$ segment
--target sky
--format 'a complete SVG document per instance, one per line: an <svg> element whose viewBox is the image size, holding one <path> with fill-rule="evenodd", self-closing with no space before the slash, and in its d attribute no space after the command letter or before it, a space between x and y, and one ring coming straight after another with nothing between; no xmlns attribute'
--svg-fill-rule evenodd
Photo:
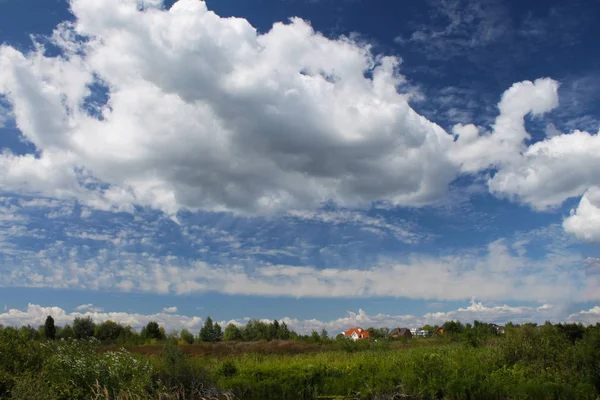
<svg viewBox="0 0 600 400"><path fill-rule="evenodd" d="M178 0L0 0L0 309L0 325L42 324L48 314L61 325L88 314L98 322L110 319L139 328L154 319L170 330L200 328L207 315L220 322L242 324L250 318L283 320L300 333L326 328L333 333L355 326L417 327L451 320L495 322L579 322L590 324L600 321L600 173L600 54L598 49L600 1L416 0Z"/></svg>

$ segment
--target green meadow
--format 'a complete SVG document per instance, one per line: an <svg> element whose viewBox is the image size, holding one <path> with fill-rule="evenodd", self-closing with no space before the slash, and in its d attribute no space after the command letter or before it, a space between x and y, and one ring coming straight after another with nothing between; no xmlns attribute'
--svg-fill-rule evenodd
<svg viewBox="0 0 600 400"><path fill-rule="evenodd" d="M509 327L502 336L479 336L466 333L441 335L428 338L352 342L347 339L329 340L304 345L295 340L243 343L234 342L185 344L173 337L140 345L132 351L102 344L97 338L78 339L32 340L19 329L0 328L0 397L8 399L239 399L248 400L271 399L600 399L600 326L562 325L545 324L539 327L531 325ZM235 354L224 352L210 353L205 350L219 347L243 350Z"/></svg>

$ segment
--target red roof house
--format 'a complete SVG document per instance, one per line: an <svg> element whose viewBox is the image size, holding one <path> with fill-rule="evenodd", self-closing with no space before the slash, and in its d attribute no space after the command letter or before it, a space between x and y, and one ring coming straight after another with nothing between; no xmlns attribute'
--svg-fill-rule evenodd
<svg viewBox="0 0 600 400"><path fill-rule="evenodd" d="M354 341L369 338L370 336L369 332L359 327L355 327L348 330L344 332L343 333L345 337L353 339Z"/></svg>

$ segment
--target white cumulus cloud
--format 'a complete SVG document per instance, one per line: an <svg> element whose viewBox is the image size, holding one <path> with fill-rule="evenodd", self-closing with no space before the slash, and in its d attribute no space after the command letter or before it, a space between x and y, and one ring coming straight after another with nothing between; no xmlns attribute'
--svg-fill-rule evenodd
<svg viewBox="0 0 600 400"><path fill-rule="evenodd" d="M600 187L591 187L582 198L577 208L572 211L570 216L564 220L563 225L565 231L572 233L582 241L600 243Z"/></svg>
<svg viewBox="0 0 600 400"><path fill-rule="evenodd" d="M408 104L408 96L396 91L405 80L397 71L400 59L372 55L369 45L358 44L347 38L329 39L316 32L305 21L293 18L289 24L278 23L266 34L259 34L245 19L221 18L207 9L203 1L179 0L170 10L150 9L140 13L134 1L109 0L100 4L92 0L71 0L71 8L76 18L75 24L60 24L53 41L64 49L65 57L43 57L43 50L25 55L6 45L0 51L0 66L4 72L0 81L0 89L12 103L17 123L24 136L43 152L41 158L2 156L2 185L27 190L40 190L56 196L82 196L87 203L100 208L125 208L131 203L149 205L172 214L182 207L193 209L266 212L292 208L312 208L331 200L343 206L367 205L372 201L385 200L398 205L420 205L440 199L457 172L447 156L453 138L435 124L420 116ZM91 117L83 106L93 83L106 87L110 100L96 110L103 118ZM91 176L112 186L99 193L79 185L81 178L72 171L75 166L84 177ZM76 42L74 33L90 38L87 43Z"/></svg>
<svg viewBox="0 0 600 400"><path fill-rule="evenodd" d="M75 318L89 316L97 323L109 320L133 327L138 330L147 325L148 322L154 321L171 330L176 330L185 329L196 330L200 328L202 319L196 316L189 317L170 313L146 314L122 312L106 312L81 309L70 313L59 307L46 307L30 303L26 310L21 310L12 308L0 314L0 325L19 326L27 325L36 326L43 325L48 315L53 317L57 325L62 326L66 324L71 324Z"/></svg>
<svg viewBox="0 0 600 400"><path fill-rule="evenodd" d="M64 52L60 57L46 56L42 44L25 54L7 45L0 46L0 92L24 138L35 145L41 156L0 153L0 189L37 193L56 198L76 198L86 206L104 210L132 210L134 204L149 206L173 215L182 209L260 214L298 209L311 210L331 201L342 207L368 206L376 200L399 206L419 206L437 202L445 196L450 183L461 174L491 173L488 185L492 193L542 209L558 206L568 198L579 197L599 184L600 148L599 135L581 131L560 134L556 131L535 144L525 126L525 116L537 117L559 106L557 81L547 78L515 83L501 97L498 116L490 129L467 124L455 126L450 134L409 107L410 93L401 93L408 81L399 71L401 59L373 54L370 46L345 37L328 38L313 30L308 22L295 18L288 23L277 23L263 35L242 18L220 18L200 0L179 0L168 10L157 0L141 11L136 0L70 0L74 21L59 24L50 40ZM371 219L371 231L390 230L401 236L406 233Z"/></svg>

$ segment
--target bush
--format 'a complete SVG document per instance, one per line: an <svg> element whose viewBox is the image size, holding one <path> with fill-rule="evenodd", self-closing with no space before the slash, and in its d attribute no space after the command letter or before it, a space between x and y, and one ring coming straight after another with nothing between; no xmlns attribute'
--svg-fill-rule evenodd
<svg viewBox="0 0 600 400"><path fill-rule="evenodd" d="M190 332L185 329L183 329L180 334L180 337L183 342L189 344L193 344L194 340L194 336Z"/></svg>
<svg viewBox="0 0 600 400"><path fill-rule="evenodd" d="M347 338L339 341L341 349L348 353L352 353L369 349L370 345L370 342L366 340L360 340L356 341Z"/></svg>
<svg viewBox="0 0 600 400"><path fill-rule="evenodd" d="M125 391L130 394L141 395L145 394L151 385L152 369L147 360L122 350L103 353L98 352L99 343L95 338L85 341L70 340L55 342L49 345L51 352L44 365L44 377L49 384L51 390L61 398L76 399L87 399L91 397L95 385L105 388L113 397Z"/></svg>
<svg viewBox="0 0 600 400"><path fill-rule="evenodd" d="M225 377L231 377L237 374L238 370L236 364L231 360L227 360L221 364L218 370L218 374Z"/></svg>
<svg viewBox="0 0 600 400"><path fill-rule="evenodd" d="M158 365L158 370L154 378L155 383L158 390L167 392L176 391L181 394L183 398L193 398L202 394L208 390L212 390L212 386L208 382L208 377L205 369L196 367L192 365L191 361L174 341L170 341L164 346L161 359Z"/></svg>

